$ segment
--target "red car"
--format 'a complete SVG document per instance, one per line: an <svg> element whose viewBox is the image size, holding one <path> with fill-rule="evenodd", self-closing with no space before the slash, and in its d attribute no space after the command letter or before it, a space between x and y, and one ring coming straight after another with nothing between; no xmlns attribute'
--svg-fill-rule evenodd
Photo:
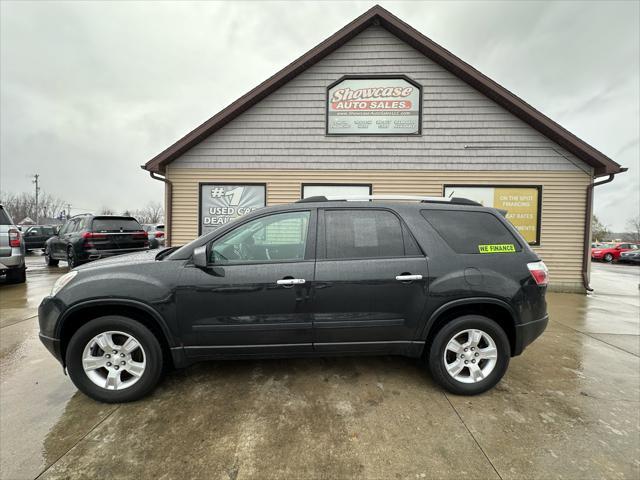
<svg viewBox="0 0 640 480"><path fill-rule="evenodd" d="M607 243L591 249L591 254L592 260L602 260L606 262L611 262L619 259L622 252L640 249L638 245L630 243Z"/></svg>

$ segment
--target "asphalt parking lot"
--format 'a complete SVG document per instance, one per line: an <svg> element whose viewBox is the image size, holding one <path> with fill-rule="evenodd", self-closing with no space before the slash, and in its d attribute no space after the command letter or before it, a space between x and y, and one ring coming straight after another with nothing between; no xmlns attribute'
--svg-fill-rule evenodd
<svg viewBox="0 0 640 480"><path fill-rule="evenodd" d="M549 293L551 323L544 336L513 361L502 383L491 392L472 398L446 394L411 360L393 357L212 362L171 373L150 398L129 405L99 405L78 392L37 338L37 305L66 267L45 267L41 256L28 257L28 283L21 285L0 285L0 477L4 479L119 478L381 478L514 478L640 478L640 267L596 264L592 270L593 295Z"/></svg>

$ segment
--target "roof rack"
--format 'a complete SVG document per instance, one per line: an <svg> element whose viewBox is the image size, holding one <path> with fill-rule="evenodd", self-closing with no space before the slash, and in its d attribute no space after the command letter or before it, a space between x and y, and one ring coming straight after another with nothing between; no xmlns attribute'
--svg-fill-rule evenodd
<svg viewBox="0 0 640 480"><path fill-rule="evenodd" d="M424 196L402 195L360 195L356 196L316 196L305 198L294 203L311 203L318 202L341 201L379 201L383 200L415 201L423 203L445 203L462 205L483 206L479 203L469 199L457 197L434 197Z"/></svg>

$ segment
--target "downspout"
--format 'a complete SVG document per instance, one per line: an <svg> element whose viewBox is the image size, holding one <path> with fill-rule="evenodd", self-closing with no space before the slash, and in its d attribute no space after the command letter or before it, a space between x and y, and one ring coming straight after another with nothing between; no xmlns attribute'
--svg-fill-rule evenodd
<svg viewBox="0 0 640 480"><path fill-rule="evenodd" d="M172 183L167 179L158 175L152 171L150 173L151 178L158 180L166 184L167 191L166 189L167 196L166 200L165 223L165 246L171 246L172 228Z"/></svg>
<svg viewBox="0 0 640 480"><path fill-rule="evenodd" d="M591 227L593 208L593 191L596 186L602 185L613 181L615 174L610 174L608 178L599 182L591 183L587 186L586 198L587 204L584 229L584 247L582 269L583 287L589 292L593 291L593 287L590 287L589 264L589 260L591 253ZM626 169L621 170L626 172Z"/></svg>

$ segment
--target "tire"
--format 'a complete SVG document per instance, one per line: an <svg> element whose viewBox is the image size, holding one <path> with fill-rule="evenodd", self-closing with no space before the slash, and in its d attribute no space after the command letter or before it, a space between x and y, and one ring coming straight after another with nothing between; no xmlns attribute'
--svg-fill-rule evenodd
<svg viewBox="0 0 640 480"><path fill-rule="evenodd" d="M66 365L71 380L80 391L97 401L108 403L121 403L134 401L143 398L155 388L160 379L163 369L163 354L159 341L152 332L139 322L123 316L106 316L92 320L78 329L69 342L66 354ZM106 332L114 332L111 338L116 347L116 354L103 350L94 342L97 336ZM121 359L132 365L144 364L141 373L137 377L130 374L128 368L124 367L116 372L114 364L118 363ZM96 359L100 362L107 362L111 360L109 369L105 366L86 372L83 364L83 358ZM119 387L111 390L99 385L95 381L107 383L107 376L115 374L121 383ZM121 348L126 344L127 336L134 338L138 345L128 357L120 357L126 350ZM89 350L91 357L85 356ZM113 363L114 358L119 360ZM89 345L94 345L90 350Z"/></svg>
<svg viewBox="0 0 640 480"><path fill-rule="evenodd" d="M26 283L26 266L23 266L19 268L11 269L7 270L6 276L7 278L7 282L12 283Z"/></svg>
<svg viewBox="0 0 640 480"><path fill-rule="evenodd" d="M60 260L56 260L51 258L47 248L46 248L42 251L44 251L44 256L45 262L47 266L58 266Z"/></svg>
<svg viewBox="0 0 640 480"><path fill-rule="evenodd" d="M455 319L444 325L435 335L428 354L428 366L434 380L441 386L451 393L463 395L476 395L491 389L501 380L506 371L509 364L511 351L509 341L503 329L495 322L489 318L477 315L466 315ZM453 365L457 362L464 362L461 357L447 348L451 339L457 339L462 348L468 349L459 351L459 355L465 355L465 364L457 364L463 368L455 379L447 369L447 364ZM465 339L470 340L469 334L465 330L475 330L483 333L479 347L472 347L473 344L466 344ZM492 347L488 340L494 343L497 356L492 364L492 358L478 358L483 356L482 351ZM486 372L480 377L472 378L471 370L472 365L476 372L480 370ZM445 352L448 357L445 361Z"/></svg>
<svg viewBox="0 0 640 480"><path fill-rule="evenodd" d="M609 253L608 253L604 255L603 260L608 263L612 263L613 259L613 255Z"/></svg>
<svg viewBox="0 0 640 480"><path fill-rule="evenodd" d="M72 269L79 265L79 263L73 247L69 247L67 250L67 261L69 269Z"/></svg>

